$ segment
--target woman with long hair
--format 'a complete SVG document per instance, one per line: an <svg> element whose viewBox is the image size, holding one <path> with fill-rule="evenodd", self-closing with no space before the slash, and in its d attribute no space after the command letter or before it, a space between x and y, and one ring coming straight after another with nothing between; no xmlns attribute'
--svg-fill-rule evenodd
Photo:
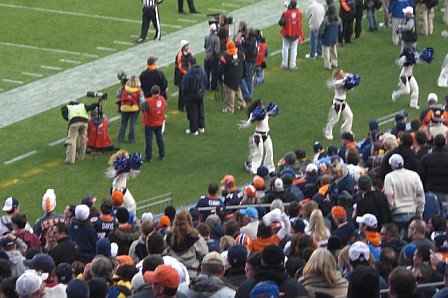
<svg viewBox="0 0 448 298"><path fill-rule="evenodd" d="M331 234L327 227L326 228L323 216L323 215L320 209L315 209L311 214L309 221L309 225L307 229L306 228L305 233L313 237L313 239L317 242L317 246L320 247L326 247L327 242Z"/></svg>
<svg viewBox="0 0 448 298"><path fill-rule="evenodd" d="M257 169L262 165L262 160L264 166L267 167L270 173L276 170L273 160L273 148L271 139L269 135L270 128L269 127L269 118L278 115L278 106L273 103L268 104L266 107L261 99L257 99L251 103L251 104L247 109L248 120L242 120L239 126L241 128L247 128L256 122L256 127L253 136L250 137L249 144L249 157L245 164L245 169L255 175L257 173ZM264 160L262 159L264 154Z"/></svg>
<svg viewBox="0 0 448 298"><path fill-rule="evenodd" d="M140 108L139 107L140 103L145 100L144 94L141 88L141 83L137 75L132 75L129 79L124 86L120 87L120 88L117 92L117 96L120 100L121 122L117 139L118 142L122 142L124 138L126 129L128 123L129 121L130 126L128 138L129 143L135 143L135 136L136 124L138 117Z"/></svg>
<svg viewBox="0 0 448 298"><path fill-rule="evenodd" d="M185 265L189 273L190 277L195 277L203 257L209 252L206 242L199 234L197 230L193 226L192 217L186 209L182 209L179 213L176 214L173 225L170 232L167 235L166 239L167 247L166 254L175 258Z"/></svg>
<svg viewBox="0 0 448 298"><path fill-rule="evenodd" d="M326 294L332 296L346 296L348 288L348 281L342 277L341 273L336 268L336 262L330 251L325 248L318 248L313 253L303 269L303 276L298 280L305 288L308 292L310 298L316 297L315 293L317 292Z"/></svg>

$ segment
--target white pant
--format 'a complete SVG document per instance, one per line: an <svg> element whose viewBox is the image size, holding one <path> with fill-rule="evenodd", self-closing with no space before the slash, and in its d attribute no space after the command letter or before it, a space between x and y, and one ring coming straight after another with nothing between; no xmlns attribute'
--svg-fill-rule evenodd
<svg viewBox="0 0 448 298"><path fill-rule="evenodd" d="M333 103L330 109L327 125L324 129L324 133L326 138L333 138L333 127L338 123L341 113L345 120L340 129L341 134L344 132L352 132L353 115L352 111L347 102L342 103L335 100L333 100Z"/></svg>
<svg viewBox="0 0 448 298"><path fill-rule="evenodd" d="M249 156L251 163L251 171L254 176L257 172L257 170L261 165L263 158L263 149L265 154L263 165L268 169L270 173L276 170L273 161L273 147L271 139L269 135L265 136L265 140L263 142L263 136L259 134L255 133L251 138L251 142L249 148L250 151Z"/></svg>
<svg viewBox="0 0 448 298"><path fill-rule="evenodd" d="M438 79L437 85L440 87L448 87L448 53L446 56L439 76Z"/></svg>
<svg viewBox="0 0 448 298"><path fill-rule="evenodd" d="M419 87L416 80L414 76L411 76L411 78L405 77L400 77L399 80L399 85L400 89L395 91L397 98L401 96L411 94L410 105L410 107L416 107L418 104L419 91Z"/></svg>
<svg viewBox="0 0 448 298"><path fill-rule="evenodd" d="M296 66L297 51L298 43L298 39L292 40L288 38L283 37L282 48L282 67L287 68L289 64L289 68L295 68Z"/></svg>

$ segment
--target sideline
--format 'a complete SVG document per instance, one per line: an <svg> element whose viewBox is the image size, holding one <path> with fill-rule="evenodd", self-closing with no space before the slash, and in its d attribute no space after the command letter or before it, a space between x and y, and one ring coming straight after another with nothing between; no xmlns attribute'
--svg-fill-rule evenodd
<svg viewBox="0 0 448 298"><path fill-rule="evenodd" d="M193 54L203 53L203 37L209 33L209 26L206 20L197 24L162 37L161 41L150 41L134 47L64 71L49 77L44 78L0 94L0 101L4 105L12 108L0 110L0 128L2 128L40 113L59 106L69 101L84 97L89 90L101 90L117 84L116 72L123 70L128 74L140 73L146 67L146 60L149 55L157 56L159 67L171 65L178 50L179 40L186 39L190 41L190 49ZM262 29L277 23L284 8L282 0L263 0L262 1L234 11L228 14L234 17L236 23L240 20L249 20L250 27ZM299 4L301 9L307 7L309 0L305 0ZM53 84L56 80L60 84Z"/></svg>

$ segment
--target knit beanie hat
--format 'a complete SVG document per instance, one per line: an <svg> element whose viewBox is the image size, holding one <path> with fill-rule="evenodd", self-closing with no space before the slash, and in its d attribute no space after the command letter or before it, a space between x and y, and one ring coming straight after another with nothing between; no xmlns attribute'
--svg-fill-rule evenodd
<svg viewBox="0 0 448 298"><path fill-rule="evenodd" d="M107 257L111 256L111 244L108 238L100 238L96 243L96 253L99 254L103 255Z"/></svg>
<svg viewBox="0 0 448 298"><path fill-rule="evenodd" d="M56 196L54 190L55 189L47 189L45 194L43 195L42 200L42 209L47 213L53 212L56 206Z"/></svg>
<svg viewBox="0 0 448 298"><path fill-rule="evenodd" d="M104 278L100 278L96 277L88 281L87 284L90 291L90 295L89 298L97 298L101 297L102 298L107 296L108 292L108 286Z"/></svg>
<svg viewBox="0 0 448 298"><path fill-rule="evenodd" d="M162 254L165 248L164 243L163 236L158 232L156 231L148 235L146 242L146 247L149 255L156 254Z"/></svg>
<svg viewBox="0 0 448 298"><path fill-rule="evenodd" d="M73 279L75 280L70 281L66 289L67 298L89 298L89 289L86 282L78 279Z"/></svg>
<svg viewBox="0 0 448 298"><path fill-rule="evenodd" d="M80 221L85 221L89 218L90 210L88 206L83 204L81 205L77 205L75 209L75 218Z"/></svg>
<svg viewBox="0 0 448 298"><path fill-rule="evenodd" d="M283 251L279 246L275 245L269 245L263 249L261 254L262 264L268 266L275 266L282 265L283 267L285 256L285 255Z"/></svg>

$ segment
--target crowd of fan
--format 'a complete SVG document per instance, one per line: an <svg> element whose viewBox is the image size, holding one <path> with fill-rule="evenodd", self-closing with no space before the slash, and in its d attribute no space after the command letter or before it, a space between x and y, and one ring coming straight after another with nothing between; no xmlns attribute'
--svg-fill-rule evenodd
<svg viewBox="0 0 448 298"><path fill-rule="evenodd" d="M211 183L207 192L191 210L167 207L162 217L145 212L140 218L121 206L123 198L119 191L102 201L98 210L95 197L86 197L76 206L68 205L63 214L56 214L56 193L48 188L42 199L44 214L32 227L24 213L20 213L18 200L12 197L6 199L2 210L6 213L0 218L0 266L1 290L3 297L109 297L364 297L379 297L381 289L389 289L392 297L447 297L448 288L432 286L417 289L417 285L444 280L448 254L448 240L445 204L448 200L448 152L443 117L433 113L438 100L431 95L421 117L408 123L405 111L395 115L396 125L390 132L381 132L375 120L369 121L367 138L356 143L351 133L342 133L340 147L330 146L325 150L318 141L313 146L314 156L310 159L302 149L287 153L279 162L277 173L271 173L262 165L251 182L239 187L232 175L225 175L220 184ZM435 126L444 126L445 134L440 132Z"/></svg>

